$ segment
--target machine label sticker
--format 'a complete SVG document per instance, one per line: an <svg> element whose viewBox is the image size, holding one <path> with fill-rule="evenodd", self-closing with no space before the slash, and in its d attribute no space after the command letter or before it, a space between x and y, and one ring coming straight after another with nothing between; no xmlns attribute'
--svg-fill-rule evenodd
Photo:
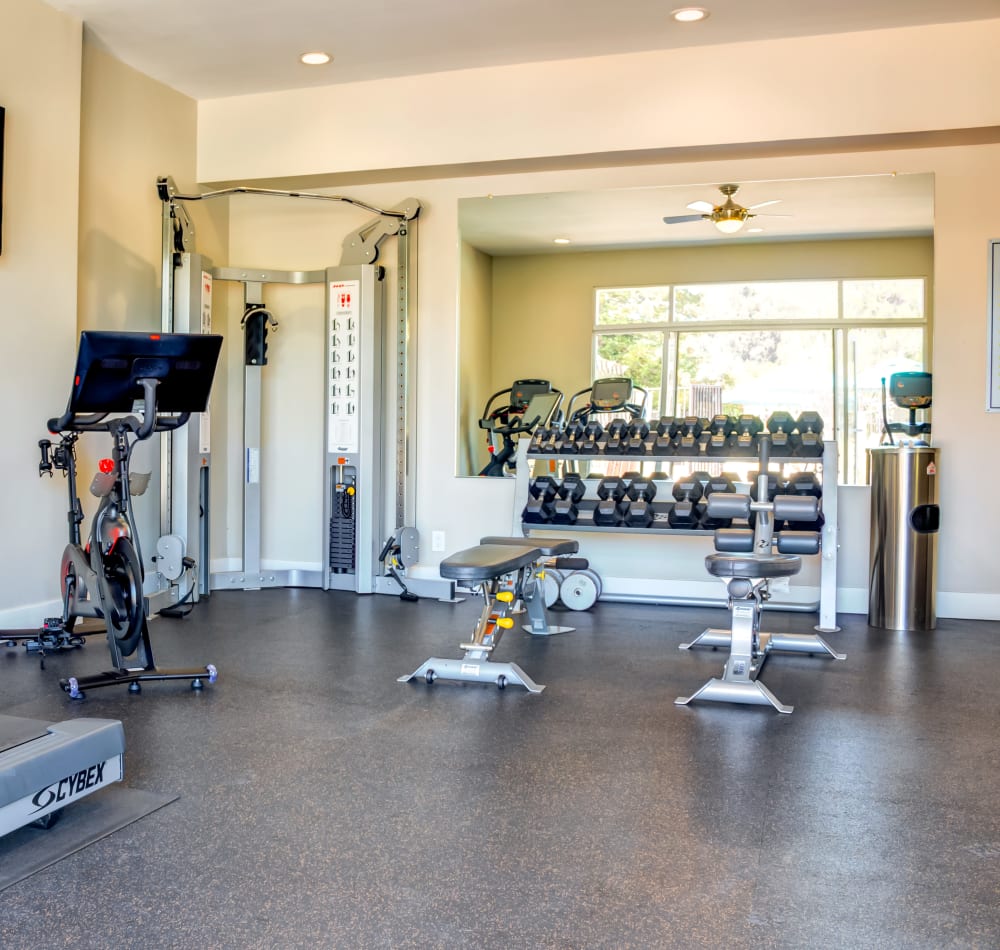
<svg viewBox="0 0 1000 950"><path fill-rule="evenodd" d="M460 673L475 676L479 675L480 669L479 665L469 664L462 664L460 668Z"/></svg>
<svg viewBox="0 0 1000 950"><path fill-rule="evenodd" d="M328 353L327 436L328 452L358 452L359 428L358 404L356 397L357 383L349 381L355 379L360 352L358 343L360 324L360 280L330 281L328 288Z"/></svg>
<svg viewBox="0 0 1000 950"><path fill-rule="evenodd" d="M926 471L926 475L931 476L936 475L936 466L933 461L928 464Z"/></svg>
<svg viewBox="0 0 1000 950"><path fill-rule="evenodd" d="M120 781L123 776L123 763L121 754L70 774L34 793L12 802L0 809L0 835L5 834L85 796L109 784Z"/></svg>

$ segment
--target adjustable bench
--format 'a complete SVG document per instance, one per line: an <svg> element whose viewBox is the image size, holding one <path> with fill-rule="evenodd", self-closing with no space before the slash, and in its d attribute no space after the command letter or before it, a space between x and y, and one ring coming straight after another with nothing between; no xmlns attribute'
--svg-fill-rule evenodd
<svg viewBox="0 0 1000 950"><path fill-rule="evenodd" d="M500 545L536 549L541 553L526 576L523 591L514 593L521 599L531 623L522 628L534 636L546 636L574 631L574 627L549 625L545 607L545 569L549 567L570 570L586 570L590 563L584 558L573 558L568 556L579 552L579 542L571 539L547 538L505 537L489 536L481 539L481 545Z"/></svg>
<svg viewBox="0 0 1000 950"><path fill-rule="evenodd" d="M512 612L517 592L524 590L526 578L542 555L541 548L534 546L490 543L460 551L441 562L440 573L443 578L459 581L468 586L479 586L484 596L484 607L470 642L459 644L466 654L460 659L431 657L411 674L398 677L400 683L422 677L429 685L438 678L468 682L494 683L501 690L509 683L522 684L530 693L540 693L545 687L536 683L516 664L492 661L489 657L498 646L505 630L514 627ZM502 584L503 579L514 574L513 584Z"/></svg>

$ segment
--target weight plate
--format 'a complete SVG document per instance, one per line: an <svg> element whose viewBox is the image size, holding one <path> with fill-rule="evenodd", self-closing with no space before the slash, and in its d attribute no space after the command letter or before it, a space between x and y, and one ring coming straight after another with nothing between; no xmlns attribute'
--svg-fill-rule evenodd
<svg viewBox="0 0 1000 950"><path fill-rule="evenodd" d="M554 569L545 569L543 584L544 601L546 608L552 607L559 601L561 588L564 579L561 571Z"/></svg>
<svg viewBox="0 0 1000 950"><path fill-rule="evenodd" d="M588 576L593 580L597 590L597 598L599 599L603 591L603 587L601 579L597 572L590 568L579 571Z"/></svg>
<svg viewBox="0 0 1000 950"><path fill-rule="evenodd" d="M570 574L563 582L560 589L560 596L564 604L572 610L586 610L590 608L596 603L599 593L597 585L590 571L578 571Z"/></svg>

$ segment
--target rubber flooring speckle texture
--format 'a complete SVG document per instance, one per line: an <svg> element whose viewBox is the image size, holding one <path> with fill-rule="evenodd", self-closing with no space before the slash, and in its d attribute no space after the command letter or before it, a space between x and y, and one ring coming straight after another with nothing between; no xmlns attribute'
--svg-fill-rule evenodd
<svg viewBox="0 0 1000 950"><path fill-rule="evenodd" d="M510 630L496 653L548 687L536 697L516 687L395 682L430 656L458 657L481 609L476 598L456 605L303 590L215 593L184 621L155 620L150 628L161 667L218 665L221 679L198 694L180 682L147 684L139 696L113 686L73 704L58 687L58 678L106 669L109 658L101 637L40 663L21 649L0 649L0 709L8 714L55 721L80 716L120 718L126 729L126 784L180 799L4 892L0 919L0 947L17 948L490 948L992 948L1000 947L1000 811L998 807L1000 623L941 620L932 634L871 630L861 617L842 616L843 631L826 637L848 660L772 654L760 679L796 712L787 717L764 707L672 703L721 671L723 652L677 650L706 626L727 626L723 610L603 604L586 613L553 613L553 622L575 624L576 632L545 639ZM811 633L814 615L767 612L766 629Z"/></svg>

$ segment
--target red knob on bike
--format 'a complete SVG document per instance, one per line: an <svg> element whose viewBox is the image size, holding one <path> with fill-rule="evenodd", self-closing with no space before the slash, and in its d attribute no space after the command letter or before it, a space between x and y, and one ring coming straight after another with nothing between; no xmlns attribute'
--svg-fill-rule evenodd
<svg viewBox="0 0 1000 950"><path fill-rule="evenodd" d="M101 473L108 474L112 472L114 468L114 463L112 459L104 458L99 461L98 466Z"/></svg>

